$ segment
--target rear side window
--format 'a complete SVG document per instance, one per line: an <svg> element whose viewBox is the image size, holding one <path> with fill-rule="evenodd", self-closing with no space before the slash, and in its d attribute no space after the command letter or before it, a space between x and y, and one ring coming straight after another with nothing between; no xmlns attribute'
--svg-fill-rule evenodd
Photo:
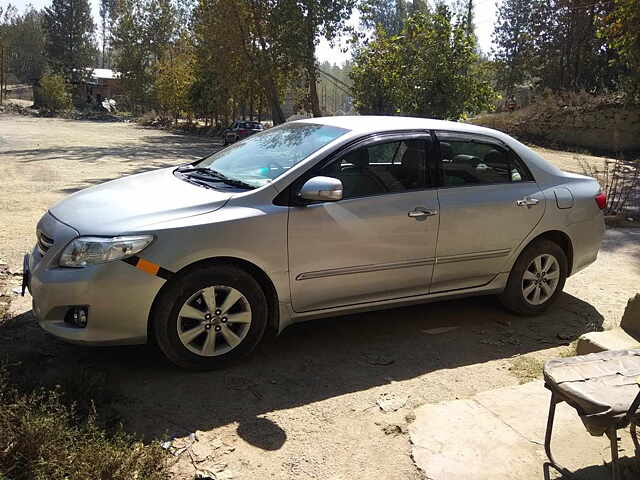
<svg viewBox="0 0 640 480"><path fill-rule="evenodd" d="M512 153L505 149L493 144L471 141L447 139L440 142L441 160L441 167L444 186L458 186L518 182L530 180L526 171L517 161Z"/></svg>

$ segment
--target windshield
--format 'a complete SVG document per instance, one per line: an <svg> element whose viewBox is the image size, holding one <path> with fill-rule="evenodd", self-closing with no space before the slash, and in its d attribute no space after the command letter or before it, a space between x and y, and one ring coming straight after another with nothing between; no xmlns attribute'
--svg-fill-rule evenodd
<svg viewBox="0 0 640 480"><path fill-rule="evenodd" d="M305 123L292 123L276 127L251 136L206 158L196 165L200 168L207 168L229 179L243 182L255 188L265 185L291 168L314 152L328 144L348 131L347 129L324 125Z"/></svg>

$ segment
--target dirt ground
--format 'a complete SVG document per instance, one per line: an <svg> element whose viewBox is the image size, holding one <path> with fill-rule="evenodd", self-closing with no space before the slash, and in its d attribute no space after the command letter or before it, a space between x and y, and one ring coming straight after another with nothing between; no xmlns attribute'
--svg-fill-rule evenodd
<svg viewBox="0 0 640 480"><path fill-rule="evenodd" d="M322 320L290 327L280 337L264 342L249 360L226 370L206 373L186 373L169 366L152 347L91 348L67 345L40 331L30 311L29 298L13 297L14 320L0 331L0 351L22 361L25 369L37 369L44 379L71 374L77 368L88 368L105 376L108 385L118 393L116 408L126 421L126 429L148 439L178 437L173 445L194 444L175 459L175 479L192 479L197 470L213 472L216 478L252 479L257 478L342 480L354 478L413 479L421 478L411 459L406 427L412 420L412 409L421 404L472 396L476 393L520 382L512 368L513 358L521 355L543 359L559 355L578 336L619 320L628 298L637 292L640 281L640 229L608 230L598 262L568 280L564 295L546 315L534 318L519 318L504 312L493 297L460 300ZM211 139L178 135L128 124L71 121L0 115L0 162L4 182L0 194L0 261L8 263L10 272L20 273L22 254L33 246L35 223L51 204L78 189L120 176L195 159L219 147ZM541 149L542 155L562 168L581 172L575 154ZM12 281L16 287L20 277L14 274Z"/></svg>

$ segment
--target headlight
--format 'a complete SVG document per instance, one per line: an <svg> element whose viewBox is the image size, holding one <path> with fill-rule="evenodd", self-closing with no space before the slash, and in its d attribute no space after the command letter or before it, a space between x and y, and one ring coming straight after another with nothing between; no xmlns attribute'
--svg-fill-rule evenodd
<svg viewBox="0 0 640 480"><path fill-rule="evenodd" d="M79 268L95 264L103 263L128 257L140 252L150 244L153 240L153 236L149 235L144 235L140 236L124 236L108 238L100 237L80 237L72 241L64 250L59 261L59 265L65 267L72 267Z"/></svg>

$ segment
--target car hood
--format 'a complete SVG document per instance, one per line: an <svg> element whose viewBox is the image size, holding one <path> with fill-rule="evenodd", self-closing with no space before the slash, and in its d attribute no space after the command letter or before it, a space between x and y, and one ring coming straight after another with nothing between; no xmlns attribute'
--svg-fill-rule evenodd
<svg viewBox="0 0 640 480"><path fill-rule="evenodd" d="M144 229L150 225L166 221L210 212L221 208L234 193L210 189L191 184L176 177L173 173L174 167L124 177L82 190L64 199L52 207L50 211L56 218L77 230L82 235L114 235Z"/></svg>

